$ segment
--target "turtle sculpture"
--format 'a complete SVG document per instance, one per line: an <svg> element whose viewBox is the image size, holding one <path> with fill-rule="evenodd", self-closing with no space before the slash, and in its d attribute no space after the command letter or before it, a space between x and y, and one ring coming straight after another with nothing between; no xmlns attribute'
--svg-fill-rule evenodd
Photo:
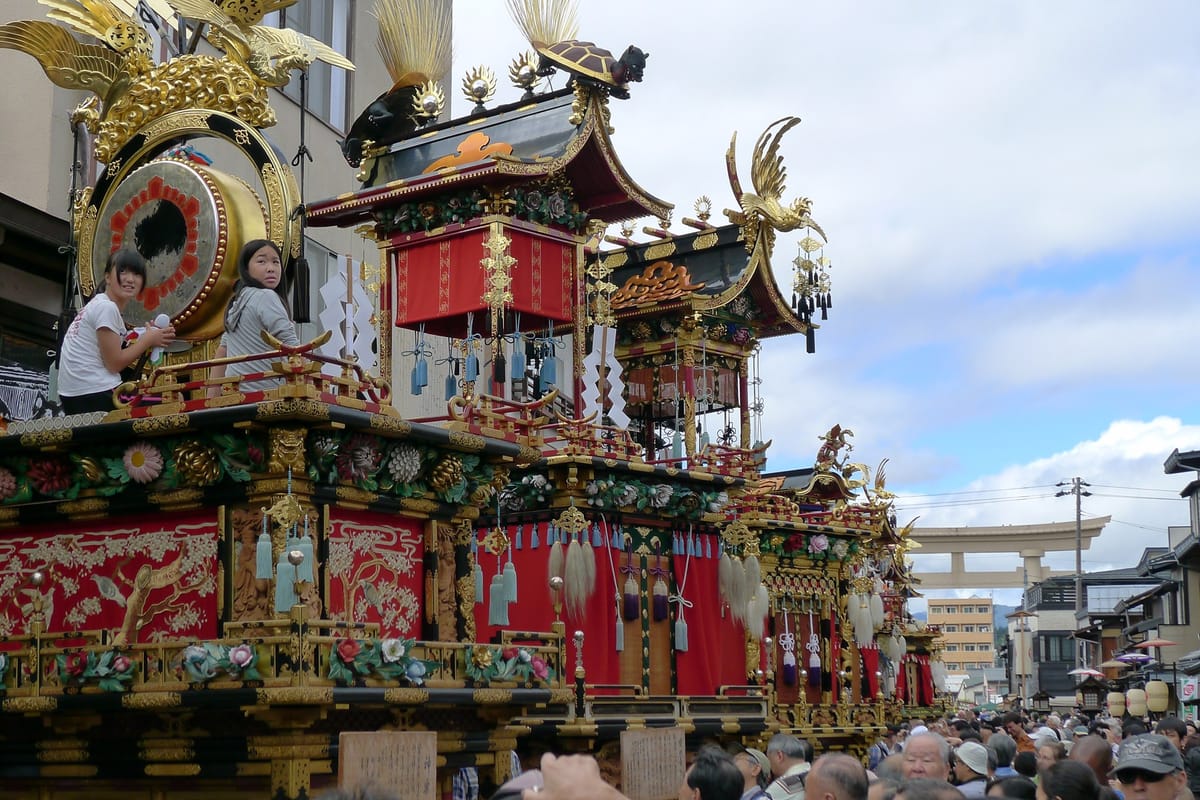
<svg viewBox="0 0 1200 800"><path fill-rule="evenodd" d="M541 57L538 69L538 75L549 76L559 68L571 74L574 79L595 87L619 99L629 99L628 83L642 81L646 60L649 54L634 46L630 45L619 59L614 58L611 52L597 46L591 42L571 39L536 47Z"/></svg>

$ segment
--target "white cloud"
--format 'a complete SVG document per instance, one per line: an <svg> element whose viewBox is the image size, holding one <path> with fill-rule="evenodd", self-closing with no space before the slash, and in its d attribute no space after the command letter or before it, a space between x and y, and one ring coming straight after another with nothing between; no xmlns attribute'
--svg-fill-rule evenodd
<svg viewBox="0 0 1200 800"><path fill-rule="evenodd" d="M935 527L1062 522L1074 520L1074 498L1054 496L1057 483L1079 477L1091 485L1092 497L1084 498L1082 508L1087 517L1111 515L1114 519L1083 555L1084 569L1090 571L1132 566L1146 547L1167 545L1167 526L1188 524L1188 506L1178 495L1190 478L1185 475L1164 475L1163 463L1172 450L1200 449L1200 425L1188 425L1168 416L1146 421L1132 420L1115 421L1094 440L1081 442L1070 449L972 481L960 491L979 494L959 494L947 497L900 497L897 501L898 515L905 519L921 513L921 525ZM1054 569L1074 569L1074 552L1048 554L1043 563ZM1020 560L1015 556L995 569L1016 567ZM939 508L932 505L950 502L962 504ZM1005 496L1015 498L1009 502L993 502ZM970 505L971 499L984 500Z"/></svg>

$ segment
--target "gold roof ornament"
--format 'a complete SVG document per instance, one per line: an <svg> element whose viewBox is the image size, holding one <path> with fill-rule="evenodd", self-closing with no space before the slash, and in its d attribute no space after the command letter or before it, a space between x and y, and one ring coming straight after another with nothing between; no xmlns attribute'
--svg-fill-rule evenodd
<svg viewBox="0 0 1200 800"><path fill-rule="evenodd" d="M738 176L736 156L737 132L733 134L726 156L727 166L732 190L741 207L740 211L724 210L730 221L747 228L747 249L751 251L760 228L765 237L768 251L772 249L775 231L785 232L808 226L825 239L825 233L810 217L811 201L801 196L785 206L782 197L786 189L787 172L779 149L783 136L802 120L797 117L784 117L768 126L755 145L751 168L753 192L744 191ZM766 222L766 229L761 228L761 222Z"/></svg>
<svg viewBox="0 0 1200 800"><path fill-rule="evenodd" d="M462 81L462 89L464 97L469 101L475 103L474 112L485 111L485 103L494 97L497 85L497 80L492 70L485 66L475 66L467 72Z"/></svg>
<svg viewBox="0 0 1200 800"><path fill-rule="evenodd" d="M210 41L267 86L282 87L290 81L292 70L306 70L315 59L351 71L355 70L353 63L329 46L311 37L289 29L258 25L266 13L281 10L294 4L295 0L225 0L217 6L210 0L167 0L183 17L205 22L211 26Z"/></svg>
<svg viewBox="0 0 1200 800"><path fill-rule="evenodd" d="M526 51L516 56L509 66L509 80L514 86L523 90L522 101L527 101L534 98L534 89L541 79L537 72L537 55L532 51Z"/></svg>
<svg viewBox="0 0 1200 800"><path fill-rule="evenodd" d="M107 164L136 133L158 119L176 111L204 110L231 113L253 128L271 127L277 121L264 89L287 83L292 69L305 69L316 58L352 70L353 64L324 44L293 31L256 25L263 13L290 6L294 0L226 0L219 6L208 0L176 0L170 5L182 15L211 24L213 43L226 51L228 59L189 53L156 65L151 59L151 40L134 16L110 0L42 0L51 10L48 17L99 43L80 42L65 28L42 20L23 20L0 25L0 46L33 55L53 83L64 88L94 92L72 115L96 136L94 152L97 159Z"/></svg>

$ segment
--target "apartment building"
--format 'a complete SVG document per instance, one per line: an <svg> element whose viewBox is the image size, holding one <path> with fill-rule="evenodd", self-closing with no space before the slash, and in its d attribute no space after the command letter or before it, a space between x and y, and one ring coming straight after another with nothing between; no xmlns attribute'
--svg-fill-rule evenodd
<svg viewBox="0 0 1200 800"><path fill-rule="evenodd" d="M945 648L943 656L947 669L952 671L979 670L992 667L995 659L994 640L993 600L982 596L966 598L928 599L928 623L932 626L938 626L944 634Z"/></svg>

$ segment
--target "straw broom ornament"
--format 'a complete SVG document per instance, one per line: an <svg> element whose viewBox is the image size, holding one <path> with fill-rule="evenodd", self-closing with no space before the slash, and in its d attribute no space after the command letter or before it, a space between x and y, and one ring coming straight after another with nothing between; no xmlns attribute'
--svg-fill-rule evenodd
<svg viewBox="0 0 1200 800"><path fill-rule="evenodd" d="M563 566L564 589L566 610L569 617L580 617L585 609L587 600L594 590L596 577L594 552L587 535L587 521L581 512L572 505L561 513L554 523L563 537L569 537L569 542L566 548ZM562 544L556 544L560 549Z"/></svg>

